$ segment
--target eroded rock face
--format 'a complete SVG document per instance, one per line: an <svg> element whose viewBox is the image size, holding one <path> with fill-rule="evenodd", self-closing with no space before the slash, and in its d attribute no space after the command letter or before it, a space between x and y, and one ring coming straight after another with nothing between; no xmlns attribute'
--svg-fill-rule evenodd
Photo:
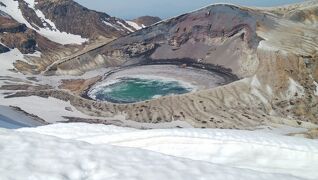
<svg viewBox="0 0 318 180"><path fill-rule="evenodd" d="M10 48L12 49L14 48L18 48L21 52L26 54L30 53L34 53L36 49L36 45L37 45L35 38L36 38L35 32L31 30L29 30L23 33L6 33L1 36L1 41L5 44Z"/></svg>
<svg viewBox="0 0 318 180"><path fill-rule="evenodd" d="M11 18L9 17L4 16L0 16L0 36L1 42L7 46L7 47L12 49L14 48L18 48L21 52L26 53L32 53L36 50L35 32L28 30L28 28L23 24L17 22ZM4 45L3 48L1 49L4 49Z"/></svg>
<svg viewBox="0 0 318 180"><path fill-rule="evenodd" d="M0 41L7 47L11 49L16 48L18 48L21 52L25 54L29 54L33 53L37 50L40 51L44 51L47 49L53 50L57 48L58 45L56 43L52 42L38 34L37 32L28 28L27 28L25 24L19 23L15 20L8 16L0 16Z"/></svg>
<svg viewBox="0 0 318 180"><path fill-rule="evenodd" d="M3 32L10 33L22 33L26 31L27 29L26 25L21 23L19 23L13 20L12 18L4 16L0 16L0 33L5 33Z"/></svg>
<svg viewBox="0 0 318 180"><path fill-rule="evenodd" d="M128 60L134 58L134 63L139 63L145 61L151 61L155 62L158 60L177 61L183 59L187 59L193 62L198 62L206 64L220 65L232 72L239 77L244 77L254 73L258 64L256 53L256 49L258 44L261 39L256 34L257 21L263 18L255 12L242 9L234 6L226 5L218 5L208 7L193 13L183 15L146 28L139 31L118 39L106 45L84 55L86 56L93 57L101 54L105 60L109 59Z"/></svg>

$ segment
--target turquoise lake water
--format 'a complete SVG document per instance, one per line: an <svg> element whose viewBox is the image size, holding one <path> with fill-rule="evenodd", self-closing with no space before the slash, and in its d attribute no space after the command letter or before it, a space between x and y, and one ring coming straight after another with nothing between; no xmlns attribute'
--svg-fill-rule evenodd
<svg viewBox="0 0 318 180"><path fill-rule="evenodd" d="M153 79L129 78L122 78L117 82L109 85L101 86L94 90L91 94L97 100L114 102L115 103L130 103L148 100L163 96L171 95L176 94L183 94L192 91L192 89L184 86L177 81L172 81Z"/></svg>

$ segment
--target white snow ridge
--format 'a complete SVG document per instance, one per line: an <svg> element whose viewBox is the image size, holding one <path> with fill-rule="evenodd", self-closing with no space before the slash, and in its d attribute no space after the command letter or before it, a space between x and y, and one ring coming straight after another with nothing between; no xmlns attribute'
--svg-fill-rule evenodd
<svg viewBox="0 0 318 180"><path fill-rule="evenodd" d="M124 180L128 179L149 180L163 179L186 180L225 180L229 179L238 180L287 180L318 179L318 141L287 137L271 134L243 131L219 130L183 129L157 130L139 130L112 126L80 124L57 124L35 128L27 128L15 130L0 129L0 172L2 180L12 179L17 180L33 179L38 180L46 179L51 180L80 180L84 179L93 180Z"/></svg>

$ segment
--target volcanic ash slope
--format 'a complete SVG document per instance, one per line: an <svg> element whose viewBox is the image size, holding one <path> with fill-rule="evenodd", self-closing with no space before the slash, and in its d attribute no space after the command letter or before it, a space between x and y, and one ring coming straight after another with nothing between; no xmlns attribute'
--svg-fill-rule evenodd
<svg viewBox="0 0 318 180"><path fill-rule="evenodd" d="M104 67L114 67L119 68L125 65L136 65L162 62L171 63L189 63L216 67L218 71L240 79L229 84L211 89L203 90L183 95L163 97L149 101L131 104L114 104L106 102L97 102L80 97L78 92L74 93L53 89L19 92L14 97L35 95L43 97L51 96L69 102L81 112L95 117L110 118L121 120L130 120L140 123L161 123L182 122L194 127L209 128L221 128L254 129L258 126L284 124L297 127L314 128L318 125L318 68L317 64L318 34L315 11L318 7L317 1L310 1L305 3L275 8L259 9L220 4L208 6L199 10L166 20L117 39L109 43L54 64L46 68L44 74L55 75L79 75L93 69ZM315 129L312 134L317 134Z"/></svg>
<svg viewBox="0 0 318 180"><path fill-rule="evenodd" d="M145 62L170 61L181 62L185 59L195 62L199 61L206 65L218 65L240 78L240 80L227 85L216 88L178 96L171 96L134 104L118 105L109 103L97 102L71 97L71 103L83 112L99 116L110 117L117 115L122 115L127 119L139 122L159 123L164 121L168 122L182 120L195 127L222 128L235 128L244 129L263 125L280 124L286 124L294 126L307 126L307 122L318 125L318 100L317 96L318 90L317 84L318 80L317 56L318 44L318 31L316 27L315 14L299 16L302 21L296 19L298 12L310 13L312 9L318 10L317 0L304 3L285 7L262 9L239 7L232 5L212 5L196 11L163 21L116 40L108 44L58 66L55 73L62 74L74 70L72 64L76 63L80 69L90 63L90 59L102 58L105 66L111 66L115 64L141 64Z"/></svg>

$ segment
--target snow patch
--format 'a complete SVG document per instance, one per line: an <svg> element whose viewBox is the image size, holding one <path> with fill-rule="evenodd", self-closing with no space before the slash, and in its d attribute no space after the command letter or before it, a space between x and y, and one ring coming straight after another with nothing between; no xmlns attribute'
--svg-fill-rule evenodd
<svg viewBox="0 0 318 180"><path fill-rule="evenodd" d="M314 82L315 87L316 85L316 90L314 91L314 95L317 96L318 96L318 84L315 80Z"/></svg>
<svg viewBox="0 0 318 180"><path fill-rule="evenodd" d="M270 44L266 41L264 40L260 42L258 46L258 49L260 49L268 51L273 51L273 52L277 51L277 48L276 48L271 45L268 45Z"/></svg>
<svg viewBox="0 0 318 180"><path fill-rule="evenodd" d="M258 89L254 88L252 88L251 93L252 94L260 99L264 104L268 104L268 101L262 94Z"/></svg>
<svg viewBox="0 0 318 180"><path fill-rule="evenodd" d="M45 120L46 122L51 123L66 121L67 120L62 117L65 116L75 117L88 118L92 118L92 117L84 114L76 110L70 103L71 102L67 102L53 98L43 98L35 96L25 97L13 98L9 98L5 99L4 97L0 96L0 105L9 106L15 106L19 107L28 113L33 114ZM66 107L71 107L73 111L68 111L67 112Z"/></svg>
<svg viewBox="0 0 318 180"><path fill-rule="evenodd" d="M266 89L267 93L271 96L273 95L273 91L271 87L268 85L267 84Z"/></svg>
<svg viewBox="0 0 318 180"><path fill-rule="evenodd" d="M296 94L299 94L296 96L303 96L305 94L305 90L304 89L299 83L295 81L291 78L289 78L289 85L288 89L286 93L286 95L288 98L292 98L295 97Z"/></svg>
<svg viewBox="0 0 318 180"><path fill-rule="evenodd" d="M15 74L17 74L9 70L12 69L14 69L14 67L13 63L17 60L24 60L23 54L17 49L13 49L8 52L0 54L0 63L1 61L0 70L1 76L6 76Z"/></svg>
<svg viewBox="0 0 318 180"><path fill-rule="evenodd" d="M261 83L259 81L257 77L257 75L253 76L253 77L251 81L251 86L253 87L260 88L261 87Z"/></svg>
<svg viewBox="0 0 318 180"><path fill-rule="evenodd" d="M133 27L137 30L139 30L145 27L144 25L141 26L136 23L132 21L126 21L126 23Z"/></svg>
<svg viewBox="0 0 318 180"><path fill-rule="evenodd" d="M133 32L135 31L130 28L126 26L126 25L119 21L117 21L117 23L126 29L131 32Z"/></svg>
<svg viewBox="0 0 318 180"><path fill-rule="evenodd" d="M115 28L118 30L119 29L112 24L106 21L104 21L102 22L108 26Z"/></svg>
<svg viewBox="0 0 318 180"><path fill-rule="evenodd" d="M24 54L25 56L38 57L40 58L42 54L40 51L35 51L34 53L30 54Z"/></svg>
<svg viewBox="0 0 318 180"><path fill-rule="evenodd" d="M28 22L23 16L22 13L19 8L19 4L18 1L10 0L2 0L2 1L6 6L7 7L1 6L0 5L0 10L6 13L12 17L12 18L21 23L23 23L27 25L28 27L32 27Z"/></svg>
<svg viewBox="0 0 318 180"><path fill-rule="evenodd" d="M267 98L263 96L260 90L259 89L261 88L261 84L257 77L257 75L253 76L250 83L251 85L251 94L259 98L264 104L268 104Z"/></svg>
<svg viewBox="0 0 318 180"><path fill-rule="evenodd" d="M54 31L46 29L40 29L40 31L38 31L38 33L46 37L50 40L58 43L63 45L68 44L81 44L89 40L87 38L83 38L79 35L74 35L69 33L57 31Z"/></svg>

